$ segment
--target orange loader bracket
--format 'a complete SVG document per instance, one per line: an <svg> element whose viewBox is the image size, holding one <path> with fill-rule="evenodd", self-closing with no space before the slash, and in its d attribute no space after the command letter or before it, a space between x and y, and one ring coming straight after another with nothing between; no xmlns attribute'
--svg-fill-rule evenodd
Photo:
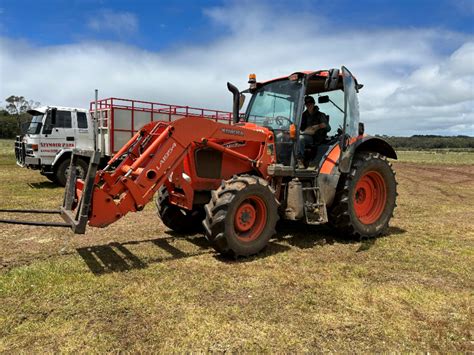
<svg viewBox="0 0 474 355"><path fill-rule="evenodd" d="M199 148L217 151L243 166L244 171L259 171L262 176L266 176L267 166L275 162L274 137L268 129L260 127L256 128L254 124L230 125L203 118L187 117L169 123L155 122L147 124L111 159L103 170L98 170L100 152L75 151L71 160L70 173L66 187L63 205L61 209L61 216L71 227L74 233L81 234L85 233L87 224L96 227L104 227L116 221L128 213L142 210L158 189L172 180L183 189L183 195L174 197L184 206L192 206L193 189L189 188L191 178L182 173L183 162L190 152ZM252 142L257 148L253 156L246 155L225 146L234 141ZM77 178L75 166L78 159L86 154L90 162L86 177L82 180ZM215 179L211 182L217 187L222 179Z"/></svg>
<svg viewBox="0 0 474 355"><path fill-rule="evenodd" d="M89 218L89 214L91 207L92 197L97 170L100 159L100 153L97 151L83 151L75 150L72 155L71 160L68 179L66 184L63 205L60 210L61 216L70 227L75 234L84 234ZM77 172L76 168L77 160L82 157L88 157L90 160L89 167L86 175L84 181L77 179ZM80 198L78 198L78 189Z"/></svg>

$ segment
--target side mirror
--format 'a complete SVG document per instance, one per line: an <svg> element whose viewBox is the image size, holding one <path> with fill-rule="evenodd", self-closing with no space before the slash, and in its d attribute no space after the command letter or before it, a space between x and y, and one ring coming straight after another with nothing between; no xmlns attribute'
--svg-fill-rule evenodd
<svg viewBox="0 0 474 355"><path fill-rule="evenodd" d="M239 99L239 111L241 110L245 102L246 97L245 95L241 93Z"/></svg>
<svg viewBox="0 0 474 355"><path fill-rule="evenodd" d="M56 116L57 110L56 108L52 108L51 111L51 125L52 127L56 126Z"/></svg>
<svg viewBox="0 0 474 355"><path fill-rule="evenodd" d="M318 103L321 104L327 103L331 100L329 100L329 96L327 95L323 95L325 96L319 96L318 99Z"/></svg>
<svg viewBox="0 0 474 355"><path fill-rule="evenodd" d="M324 85L325 89L328 90L334 90L338 87L337 86L339 80L339 76L340 70L338 69L330 69Z"/></svg>
<svg viewBox="0 0 474 355"><path fill-rule="evenodd" d="M365 128L364 123L360 122L359 121L358 128L358 132L359 136L362 136L364 133L365 132Z"/></svg>

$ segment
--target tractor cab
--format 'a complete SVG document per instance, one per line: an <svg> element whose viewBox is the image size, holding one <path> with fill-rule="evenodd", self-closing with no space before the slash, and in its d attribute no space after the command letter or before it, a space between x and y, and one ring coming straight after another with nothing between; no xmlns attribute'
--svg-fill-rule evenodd
<svg viewBox="0 0 474 355"><path fill-rule="evenodd" d="M245 116L245 120L265 127L273 131L275 138L277 158L277 163L294 168L298 151L298 142L301 132L300 128L304 109L304 98L312 95L320 112L325 113L330 124L326 129L326 138L324 142L306 146L304 157L306 164L312 163L317 167L321 168L323 158L336 144L340 144L342 153L347 146L346 141L359 136L359 117L357 93L361 87L347 68L342 67L342 69L296 72L287 77L278 78L262 83L257 82L254 73L249 76L250 88L243 92L252 94Z"/></svg>

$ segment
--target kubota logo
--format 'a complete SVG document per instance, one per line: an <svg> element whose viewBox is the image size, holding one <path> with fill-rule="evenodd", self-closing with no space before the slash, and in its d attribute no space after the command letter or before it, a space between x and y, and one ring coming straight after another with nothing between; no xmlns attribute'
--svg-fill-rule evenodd
<svg viewBox="0 0 474 355"><path fill-rule="evenodd" d="M172 145L163 156L160 161L160 166L159 164L158 170L161 169L162 166L167 160L172 153L176 146L176 143L173 143Z"/></svg>

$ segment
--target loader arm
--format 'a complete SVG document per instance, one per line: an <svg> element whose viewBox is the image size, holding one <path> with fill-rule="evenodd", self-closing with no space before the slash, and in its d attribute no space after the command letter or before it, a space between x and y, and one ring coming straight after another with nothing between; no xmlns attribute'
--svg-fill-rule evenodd
<svg viewBox="0 0 474 355"><path fill-rule="evenodd" d="M74 229L87 218L89 226L104 227L116 221L130 212L140 211L150 201L157 190L164 184L183 161L192 146L205 146L246 162L249 166L249 170L258 170L264 177L269 164L275 162L275 155L273 147L267 148L274 143L273 133L265 128L248 123L241 125L231 125L217 122L204 118L186 117L170 123L154 122L147 124L111 159L103 170L99 170L95 176L86 176L85 180L75 179L75 174L69 174L72 181L68 181L62 215L65 220L70 223L76 233L84 233L85 225ZM256 156L250 157L225 147L221 143L234 140L261 142L260 149ZM91 167L95 159L91 159ZM78 220L82 217L82 222Z"/></svg>

